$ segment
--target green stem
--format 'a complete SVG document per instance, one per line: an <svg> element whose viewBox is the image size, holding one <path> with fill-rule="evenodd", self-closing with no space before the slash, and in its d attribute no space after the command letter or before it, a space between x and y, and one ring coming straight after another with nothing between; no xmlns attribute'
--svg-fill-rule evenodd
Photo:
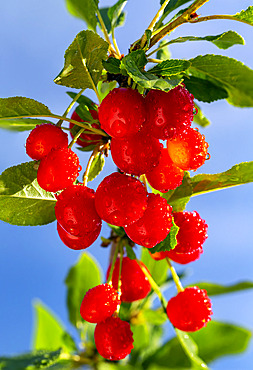
<svg viewBox="0 0 253 370"><path fill-rule="evenodd" d="M158 11L148 27L147 30L153 31L155 25L162 15L164 11L165 7L166 7L170 0L165 0L164 2ZM143 48L147 40L146 32L145 32L142 37L140 45L142 49Z"/></svg>
<svg viewBox="0 0 253 370"><path fill-rule="evenodd" d="M120 58L121 56L121 54L116 40L114 31L114 27L113 27L111 32L112 34L112 36L113 44L117 53Z"/></svg>
<svg viewBox="0 0 253 370"><path fill-rule="evenodd" d="M112 278L113 273L115 264L118 256L119 248L119 244L113 242L111 248L115 248L114 255L113 253L113 258L111 266L109 275L107 281L108 284L111 284Z"/></svg>
<svg viewBox="0 0 253 370"><path fill-rule="evenodd" d="M150 274L143 265L140 264L138 260L137 261L144 274L147 278L152 288L157 295L161 302L163 308L166 313L167 302L165 298L164 298L162 293L159 287L154 280Z"/></svg>
<svg viewBox="0 0 253 370"><path fill-rule="evenodd" d="M184 291L184 289L178 276L175 269L172 265L169 258L167 256L166 258L167 262L169 266L169 268L171 272L172 277L177 288L178 292L180 292Z"/></svg>
<svg viewBox="0 0 253 370"><path fill-rule="evenodd" d="M96 134L102 135L103 136L108 137L108 135L103 131L84 124L84 123L74 120L70 118L65 117L58 115L53 114L43 115L45 114L40 115L36 114L38 115L25 115L9 117L0 117L0 121L3 120L8 120L26 118L51 118L65 121L73 123L76 125L81 127Z"/></svg>
<svg viewBox="0 0 253 370"><path fill-rule="evenodd" d="M85 130L84 128L83 128L79 130L74 137L68 146L68 148L72 148L72 147L76 142L79 137Z"/></svg>
<svg viewBox="0 0 253 370"><path fill-rule="evenodd" d="M79 98L81 96L85 89L83 89L73 98L72 102L69 105L65 111L63 115L63 117L66 117L71 109L75 103Z"/></svg>
<svg viewBox="0 0 253 370"><path fill-rule="evenodd" d="M111 42L105 25L102 17L100 12L98 8L97 9L96 11L98 19L101 26L102 30L103 33L105 38L109 45L109 49L110 53L115 54L117 54L117 50L115 53L115 50Z"/></svg>
<svg viewBox="0 0 253 370"><path fill-rule="evenodd" d="M123 246L121 241L119 241L120 258L119 264L119 268L118 285L118 289L117 289L119 293L119 299L121 296L121 277L122 269L123 255L124 251L123 250ZM120 306L117 308L120 309Z"/></svg>
<svg viewBox="0 0 253 370"><path fill-rule="evenodd" d="M153 63L162 63L163 61L163 60L151 58L148 58L148 62Z"/></svg>
<svg viewBox="0 0 253 370"><path fill-rule="evenodd" d="M185 12L173 21L166 26L161 29L161 31L156 34L151 38L150 43L150 48L153 46L169 33L182 24L187 23L191 20L190 15L194 13L203 5L210 0L196 0Z"/></svg>
<svg viewBox="0 0 253 370"><path fill-rule="evenodd" d="M238 21L252 26L252 23L246 21L242 19L236 18L235 16L231 15L210 15L212 16L207 16L201 17L194 19L193 19L188 22L193 23L197 23L210 20L218 20L222 19L225 20L229 20Z"/></svg>

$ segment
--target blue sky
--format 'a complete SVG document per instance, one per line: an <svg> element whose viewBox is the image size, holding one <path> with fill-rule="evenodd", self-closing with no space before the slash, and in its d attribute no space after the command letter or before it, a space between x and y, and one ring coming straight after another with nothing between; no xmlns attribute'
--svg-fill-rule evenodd
<svg viewBox="0 0 253 370"><path fill-rule="evenodd" d="M65 288L63 282L69 268L78 259L78 252L70 250L62 244L57 234L55 222L47 226L33 227L17 227L0 222L1 243L0 274L0 297L1 301L0 330L0 354L14 354L30 350L33 317L31 301L38 297L60 316L70 332L74 332L67 322L67 314L65 306ZM0 97L17 96L25 96L43 102L55 113L63 113L70 101L66 93L69 89L54 84L53 80L63 66L63 54L77 33L86 27L83 22L69 15L62 0L22 0L10 0L1 4L0 38L1 42L0 73ZM209 237L204 246L204 253L199 261L192 263L187 268L189 276L185 283L203 280L227 284L241 280L253 280L252 259L252 184L194 197L187 206L187 211L197 210L209 225ZM226 101L219 101L212 104L200 104L213 125L201 130L205 135L210 147L211 158L198 172L213 173L225 171L236 163L252 160L252 150L253 128L252 109L241 109L230 106ZM253 69L253 28L239 22L223 21L212 21L204 24L185 25L173 32L175 37L187 35L215 35L231 29L241 34L246 40L246 46L236 46L223 52L211 44L203 42L177 44L171 47L172 57L188 59L200 54L215 53L237 58ZM130 1L126 8L128 13L126 28L120 28L115 32L122 53L127 53L129 44L139 38L158 8L158 0L140 0L136 2ZM213 298L214 318L253 328L252 308L253 300L251 291ZM0 171L19 163L29 160L25 152L26 132L16 134L1 130L1 141ZM233 14L251 5L250 1L228 1L210 0L201 11L202 14ZM237 369L248 368L253 359L252 347L249 351L241 356L223 359L213 364L212 369ZM107 251L99 248L99 240L88 250L99 260L105 271L107 263ZM90 185L95 189L104 176L115 170L110 158L106 164L104 172ZM77 152L84 167L88 157L85 153ZM114 2L101 0L100 4L105 6ZM86 94L95 100L94 93L88 90ZM102 235L108 235L108 229L104 226Z"/></svg>

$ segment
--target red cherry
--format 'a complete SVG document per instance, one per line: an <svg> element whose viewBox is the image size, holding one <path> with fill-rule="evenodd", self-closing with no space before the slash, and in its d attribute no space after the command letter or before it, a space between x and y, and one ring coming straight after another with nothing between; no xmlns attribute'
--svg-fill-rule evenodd
<svg viewBox="0 0 253 370"><path fill-rule="evenodd" d="M192 212L188 212L177 212L173 213L174 220L175 224L180 228L176 237L177 239L177 244L175 248L168 253L174 252L175 253L190 253L201 248L204 242L207 238L207 230L208 226L205 222L196 211Z"/></svg>
<svg viewBox="0 0 253 370"><path fill-rule="evenodd" d="M198 130L189 127L179 133L177 137L167 140L167 146L169 154L174 164L183 170L195 170L204 164L208 154L207 150L209 145L205 140L205 136L200 134Z"/></svg>
<svg viewBox="0 0 253 370"><path fill-rule="evenodd" d="M60 238L65 245L71 249L76 250L86 249L87 248L91 245L92 245L99 235L100 233L101 227L96 229L93 231L88 233L84 236L78 237L71 234L65 231L61 225L57 222L57 228L58 234Z"/></svg>
<svg viewBox="0 0 253 370"><path fill-rule="evenodd" d="M133 348L133 335L128 322L124 321L117 317L110 317L103 321L97 324L95 328L94 336L96 348L100 355L106 359L113 361L117 361L122 359L126 357L130 353Z"/></svg>
<svg viewBox="0 0 253 370"><path fill-rule="evenodd" d="M148 119L146 125L152 135L159 139L171 138L177 135L179 131L186 127L190 127L191 123L193 120L193 110L194 106L193 99L193 95L189 93L186 89L178 85L177 87L167 92L156 90L150 90L145 99L147 110L147 115Z"/></svg>
<svg viewBox="0 0 253 370"><path fill-rule="evenodd" d="M155 189L161 191L159 192L165 193L169 190L174 189L180 185L181 185L184 175L184 171L182 170L173 163L170 157L166 148L162 148L159 164L154 169L146 174L147 180L151 186Z"/></svg>
<svg viewBox="0 0 253 370"><path fill-rule="evenodd" d="M175 262L181 264L186 264L194 261L200 258L200 256L203 252L203 248L201 247L188 253L176 253L173 248L173 250L169 251L167 257L174 261Z"/></svg>
<svg viewBox="0 0 253 370"><path fill-rule="evenodd" d="M65 188L73 184L79 174L81 168L78 157L71 149L67 148L60 149L52 150L49 154L41 160L38 170L37 175L37 179L39 184L43 189L47 191L56 192Z"/></svg>
<svg viewBox="0 0 253 370"><path fill-rule="evenodd" d="M39 160L46 156L52 149L56 149L66 147L68 146L68 136L61 128L49 123L37 125L30 133L26 141L26 152L31 158L35 160Z"/></svg>
<svg viewBox="0 0 253 370"><path fill-rule="evenodd" d="M86 147L92 145L96 145L103 140L103 136L101 135L89 133L88 134L84 133L82 133L77 140L76 143L82 147ZM87 122L80 118L78 114L74 111L71 117L71 119L72 119L79 122ZM82 128L71 123L70 122L69 127L73 132L73 127L75 127L74 132L76 133ZM98 119L98 114L96 110L90 110L91 115L94 120ZM100 125L94 122L91 126L96 129L101 129ZM72 132L71 132L70 132L72 139L74 136Z"/></svg>
<svg viewBox="0 0 253 370"><path fill-rule="evenodd" d="M104 98L99 107L99 119L101 126L110 136L115 137L121 138L129 136L136 134L140 130L143 125L146 118L146 113L144 99L140 93L136 90L132 90L131 88L115 88Z"/></svg>
<svg viewBox="0 0 253 370"><path fill-rule="evenodd" d="M145 298L149 293L151 289L150 283L140 267L139 263L149 272L144 264L140 260L138 264L138 262L127 257L123 257L122 263L121 278L121 293L122 291L121 300L123 302L132 302L141 299ZM119 271L120 261L121 260L117 259L114 268L112 278L112 283L113 286L117 291L118 287ZM111 264L107 271L107 280L111 269Z"/></svg>
<svg viewBox="0 0 253 370"><path fill-rule="evenodd" d="M111 152L112 158L117 167L118 167L124 172L138 176L146 173L151 170L158 165L161 149L161 145L158 139L156 139L146 133L146 130L143 130L134 135L128 138L118 139L120 138L112 138L111 143Z"/></svg>
<svg viewBox="0 0 253 370"><path fill-rule="evenodd" d="M120 303L119 295L117 291L113 287L108 284L103 284L94 287L87 291L82 301L80 309L80 313L83 319L91 323L97 323L102 321L111 316L117 309L117 307Z"/></svg>
<svg viewBox="0 0 253 370"><path fill-rule="evenodd" d="M76 236L85 236L87 233L101 231L101 219L97 213L95 206L95 194L94 190L87 187L82 184L72 185L67 188L57 197L57 201L55 207L55 213L57 220L62 227L69 233Z"/></svg>
<svg viewBox="0 0 253 370"><path fill-rule="evenodd" d="M95 196L95 205L98 213L103 220L111 224L118 226L122 226L127 225L139 219L143 214L147 206L147 193L142 183L138 180L129 176L115 172L105 178L98 187Z"/></svg>
<svg viewBox="0 0 253 370"><path fill-rule="evenodd" d="M172 207L168 205L166 200L157 194L148 194L148 201L147 208L143 216L139 220L132 224L125 227L125 231L131 240L138 244L148 248L152 248L167 237L172 225L172 217L171 215Z"/></svg>
<svg viewBox="0 0 253 370"><path fill-rule="evenodd" d="M211 319L212 312L211 307L211 302L205 289L200 290L196 285L195 287L190 287L179 293L174 297L169 300L166 311L169 319L174 326L182 331L193 332L198 330L205 326Z"/></svg>

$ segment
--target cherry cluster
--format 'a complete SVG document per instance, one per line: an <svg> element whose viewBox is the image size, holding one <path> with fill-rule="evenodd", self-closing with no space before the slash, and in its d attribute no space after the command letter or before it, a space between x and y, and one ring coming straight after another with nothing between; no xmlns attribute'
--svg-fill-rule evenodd
<svg viewBox="0 0 253 370"><path fill-rule="evenodd" d="M191 127L194 114L193 96L181 85L168 92L156 90L150 90L145 97L136 90L128 88L115 88L104 99L98 108L94 105L90 112L93 119L92 128L103 129L108 136L106 140L110 143L112 159L120 171L112 173L103 179L96 191L87 187L87 182L81 183L77 181L81 167L77 156L68 145L68 137L61 127L51 124L41 124L31 131L26 143L27 154L33 159L39 161L37 179L40 186L47 191L54 192L57 199L55 210L58 234L65 245L72 249L78 250L88 248L97 238L101 232L102 220L112 225L123 227L128 238L134 243L150 249L150 255L154 260L170 259L178 263L185 264L198 259L203 250L203 244L207 237L207 225L197 212L173 212L172 208L160 194L148 193L146 181L155 189L162 193L172 190L181 185L184 175L184 171L195 170L201 166L207 158L208 144L198 130ZM81 304L80 313L84 320L96 324L95 333L95 341L98 352L105 358L111 360L119 360L125 358L133 349L133 338L129 323L120 319L118 314L121 302L133 302L147 297L151 290L150 282L152 278L146 266L140 261L122 255L123 251L120 258L115 259L108 269L107 276L107 283L94 287L86 293ZM169 319L176 328L186 331L196 331L206 325L212 313L210 301L205 291L195 286L182 290L168 302L166 310ZM91 145L103 148L104 139L102 135L91 133L82 133L78 136L78 127L70 123L71 136L83 148ZM152 248L166 239L174 223L179 228L176 247L172 250L152 253ZM75 111L70 118L78 122L84 122Z"/></svg>

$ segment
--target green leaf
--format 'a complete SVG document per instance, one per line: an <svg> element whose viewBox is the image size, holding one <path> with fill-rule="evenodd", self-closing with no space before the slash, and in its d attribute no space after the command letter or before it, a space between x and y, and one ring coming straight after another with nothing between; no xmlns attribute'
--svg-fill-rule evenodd
<svg viewBox="0 0 253 370"><path fill-rule="evenodd" d="M156 245L155 247L149 249L152 254L158 252L164 251L168 251L174 249L177 244L177 241L176 236L179 230L179 228L174 222L174 220L170 231L166 238L161 242Z"/></svg>
<svg viewBox="0 0 253 370"><path fill-rule="evenodd" d="M124 245L126 249L127 257L133 260L136 260L136 255L132 247L127 243L124 244Z"/></svg>
<svg viewBox="0 0 253 370"><path fill-rule="evenodd" d="M168 265L166 260L155 261L157 260L152 259L147 248L142 248L141 259L141 260L145 265L149 271L152 277L158 285L162 285L166 280L167 277Z"/></svg>
<svg viewBox="0 0 253 370"><path fill-rule="evenodd" d="M89 122L93 121L93 118L90 112L88 107L85 105L82 104L78 105L75 111L77 111L76 112L82 120L84 120L86 125L89 125ZM81 127L76 125L75 127L77 127L79 131Z"/></svg>
<svg viewBox="0 0 253 370"><path fill-rule="evenodd" d="M183 180L181 185L174 190L170 190L169 192L161 194L160 195L167 200L168 203L173 207L173 211L176 212L180 212L184 210L186 205L190 199L191 196L193 192L192 187L191 180L189 172L185 172Z"/></svg>
<svg viewBox="0 0 253 370"><path fill-rule="evenodd" d="M17 123L17 118L30 117L34 116L37 117L48 115L50 116L51 114L50 110L43 104L35 100L23 97L11 97L9 98L0 98L0 122L3 120L15 118L14 125L16 121Z"/></svg>
<svg viewBox="0 0 253 370"><path fill-rule="evenodd" d="M179 341L185 353L191 362L194 369L208 369L208 368L204 361L197 355L198 353L198 347L194 341L187 333L177 329L175 329L176 334Z"/></svg>
<svg viewBox="0 0 253 370"><path fill-rule="evenodd" d="M208 296L212 296L219 295L236 292L251 289L253 289L253 282L249 281L243 281L238 283L226 286L224 285L214 283L206 282L198 282L194 284L191 284L191 286L197 286L201 289L205 289L207 292Z"/></svg>
<svg viewBox="0 0 253 370"><path fill-rule="evenodd" d="M137 50L132 52L126 56L127 59L131 59L139 69L143 69L144 67L148 62L146 55L144 51L145 50Z"/></svg>
<svg viewBox="0 0 253 370"><path fill-rule="evenodd" d="M230 324L215 321L211 321L206 327L197 332L191 334L191 336L198 346L199 350L199 355L208 363L222 356L239 353L243 352L247 348L251 336L251 332L244 328Z"/></svg>
<svg viewBox="0 0 253 370"><path fill-rule="evenodd" d="M72 338L66 331L62 324L48 308L44 304L39 301L34 302L35 316L35 325L33 343L33 350L56 350L60 348L62 349L64 353L72 353L77 349L75 344Z"/></svg>
<svg viewBox="0 0 253 370"><path fill-rule="evenodd" d="M141 323L143 324L135 325L131 325L131 330L133 334L134 343L134 347L132 351L131 356L135 355L134 354L134 352L137 352L143 350L143 349L148 347L150 343L150 333L148 329L148 327L146 323Z"/></svg>
<svg viewBox="0 0 253 370"><path fill-rule="evenodd" d="M167 79L159 78L153 74L143 71L139 69L137 64L132 55L134 52L124 57L121 61L121 68L126 71L129 76L140 86L147 89L159 89L164 91L168 91L173 88L177 86L181 81L181 79L173 79L169 80Z"/></svg>
<svg viewBox="0 0 253 370"><path fill-rule="evenodd" d="M0 128L1 128L13 131L26 131L31 130L37 126L35 125L38 125L48 123L52 123L52 122L45 120L39 119L21 118L19 119L0 119Z"/></svg>
<svg viewBox="0 0 253 370"><path fill-rule="evenodd" d="M157 59L163 60L167 60L171 58L171 54L169 49L167 45L167 41L165 40L161 40L158 46L158 47L162 47L162 49L158 50L156 55ZM164 47L162 46L165 45Z"/></svg>
<svg viewBox="0 0 253 370"><path fill-rule="evenodd" d="M220 99L224 99L228 98L228 94L226 90L220 86L208 80L192 76L186 76L184 80L184 83L188 91L194 95L195 99L197 99L201 101L209 103Z"/></svg>
<svg viewBox="0 0 253 370"><path fill-rule="evenodd" d="M142 312L142 317L149 323L155 325L161 325L165 323L168 319L167 315L165 313L162 309L156 310L148 309L144 309Z"/></svg>
<svg viewBox="0 0 253 370"><path fill-rule="evenodd" d="M126 234L124 228L119 226L112 225L108 223L108 225L116 234L117 235L122 237L126 236Z"/></svg>
<svg viewBox="0 0 253 370"><path fill-rule="evenodd" d="M127 1L125 0L118 0L115 5L109 8L108 13L108 17L111 22L111 28L113 29L124 24L125 17L124 13L122 13L124 8L127 3Z"/></svg>
<svg viewBox="0 0 253 370"><path fill-rule="evenodd" d="M69 317L71 323L78 328L81 324L80 307L82 300L86 292L93 287L97 285L101 284L101 270L99 265L91 255L86 252L81 255L77 263L70 269L66 278L65 283L67 287L67 302Z"/></svg>
<svg viewBox="0 0 253 370"><path fill-rule="evenodd" d="M30 370L43 368L47 368L50 366L55 364L60 361L61 349L55 351L40 351L22 355L14 357L0 357L0 370Z"/></svg>
<svg viewBox="0 0 253 370"><path fill-rule="evenodd" d="M90 28L95 31L96 31L97 20L96 15L97 8L98 2L97 0L65 0L68 11L74 16L80 18L84 20L88 26Z"/></svg>
<svg viewBox="0 0 253 370"><path fill-rule="evenodd" d="M82 95L77 99L77 103L81 104L79 105L84 105L88 107L88 108L92 110L93 108L93 111L96 106L94 102L90 99L87 97L83 95ZM67 91L69 92L65 92L73 99L76 97L77 93L71 92L73 91Z"/></svg>
<svg viewBox="0 0 253 370"><path fill-rule="evenodd" d="M210 121L206 118L199 106L199 105L196 104L196 102L194 103L196 110L197 108L198 113L194 115L194 119L193 119L195 123L202 127L206 127L206 126L210 125Z"/></svg>
<svg viewBox="0 0 253 370"><path fill-rule="evenodd" d="M102 63L107 57L108 44L98 35L91 31L81 31L76 37L65 53L65 62L64 67L58 76L54 80L55 83L73 88L82 89L88 88L93 89L97 84L103 68Z"/></svg>
<svg viewBox="0 0 253 370"><path fill-rule="evenodd" d="M123 12L118 13L118 9L115 8L117 5L117 2L112 8L108 7L100 8L100 13L102 17L107 30L108 34L111 34L112 30L113 29L117 27L123 26L125 21L126 14L127 13ZM113 25L112 22L112 16L111 11L113 14L113 10L111 10L113 8L116 10L114 19L113 20ZM126 1L124 0L122 1L120 0L118 3L126 3ZM122 5L120 4L119 5L119 11ZM100 23L98 23L100 27Z"/></svg>
<svg viewBox="0 0 253 370"><path fill-rule="evenodd" d="M97 84L98 93L100 97L101 101L105 98L105 96L117 86L117 82L115 81L109 82L105 82L99 81L98 86Z"/></svg>
<svg viewBox="0 0 253 370"><path fill-rule="evenodd" d="M218 35L200 37L190 36L179 37L175 39L169 41L168 44L181 43L183 43L189 41L207 41L211 42L219 48L222 49L227 49L235 45L244 45L245 43L243 37L234 31L228 31Z"/></svg>
<svg viewBox="0 0 253 370"><path fill-rule="evenodd" d="M242 10L241 12L234 15L233 17L241 20L250 24L251 25L253 25L253 6L249 6L246 10Z"/></svg>
<svg viewBox="0 0 253 370"><path fill-rule="evenodd" d="M161 76L174 76L180 74L181 74L187 70L190 66L190 62L186 60L174 59L170 59L162 62L158 64L147 72L152 73Z"/></svg>
<svg viewBox="0 0 253 370"><path fill-rule="evenodd" d="M221 189L253 182L253 161L251 162L244 162L236 165L227 171L221 173L215 174L202 174L196 175L191 178L191 183L193 195L195 195L212 191L220 190Z"/></svg>
<svg viewBox="0 0 253 370"><path fill-rule="evenodd" d="M11 224L23 226L34 226L47 224L55 220L55 215L54 208L56 199L53 193L47 192L38 186L37 177L36 162L28 162L6 169L0 176L0 219Z"/></svg>
<svg viewBox="0 0 253 370"><path fill-rule="evenodd" d="M102 153L97 153L99 154L95 157L94 158L91 164L90 169L88 175L88 181L91 181L97 177L100 172L101 172L103 168L105 163L104 154Z"/></svg>
<svg viewBox="0 0 253 370"><path fill-rule="evenodd" d="M96 146L97 145L90 145L86 147L77 147L77 149L84 152L88 152L93 151Z"/></svg>
<svg viewBox="0 0 253 370"><path fill-rule="evenodd" d="M234 59L219 55L206 55L202 56L198 56L190 60L192 66L188 69L193 76L213 82L227 91L228 95L227 101L231 104L240 107L253 107L253 71L242 63Z"/></svg>
<svg viewBox="0 0 253 370"><path fill-rule="evenodd" d="M103 66L106 70L108 72L112 74L119 74L121 73L120 66L121 63L119 59L113 57L109 57L107 60L102 62Z"/></svg>
<svg viewBox="0 0 253 370"><path fill-rule="evenodd" d="M168 4L165 9L164 13L168 14L184 4L189 2L193 2L193 0L170 0ZM160 0L160 4L162 5L163 4L165 0Z"/></svg>

